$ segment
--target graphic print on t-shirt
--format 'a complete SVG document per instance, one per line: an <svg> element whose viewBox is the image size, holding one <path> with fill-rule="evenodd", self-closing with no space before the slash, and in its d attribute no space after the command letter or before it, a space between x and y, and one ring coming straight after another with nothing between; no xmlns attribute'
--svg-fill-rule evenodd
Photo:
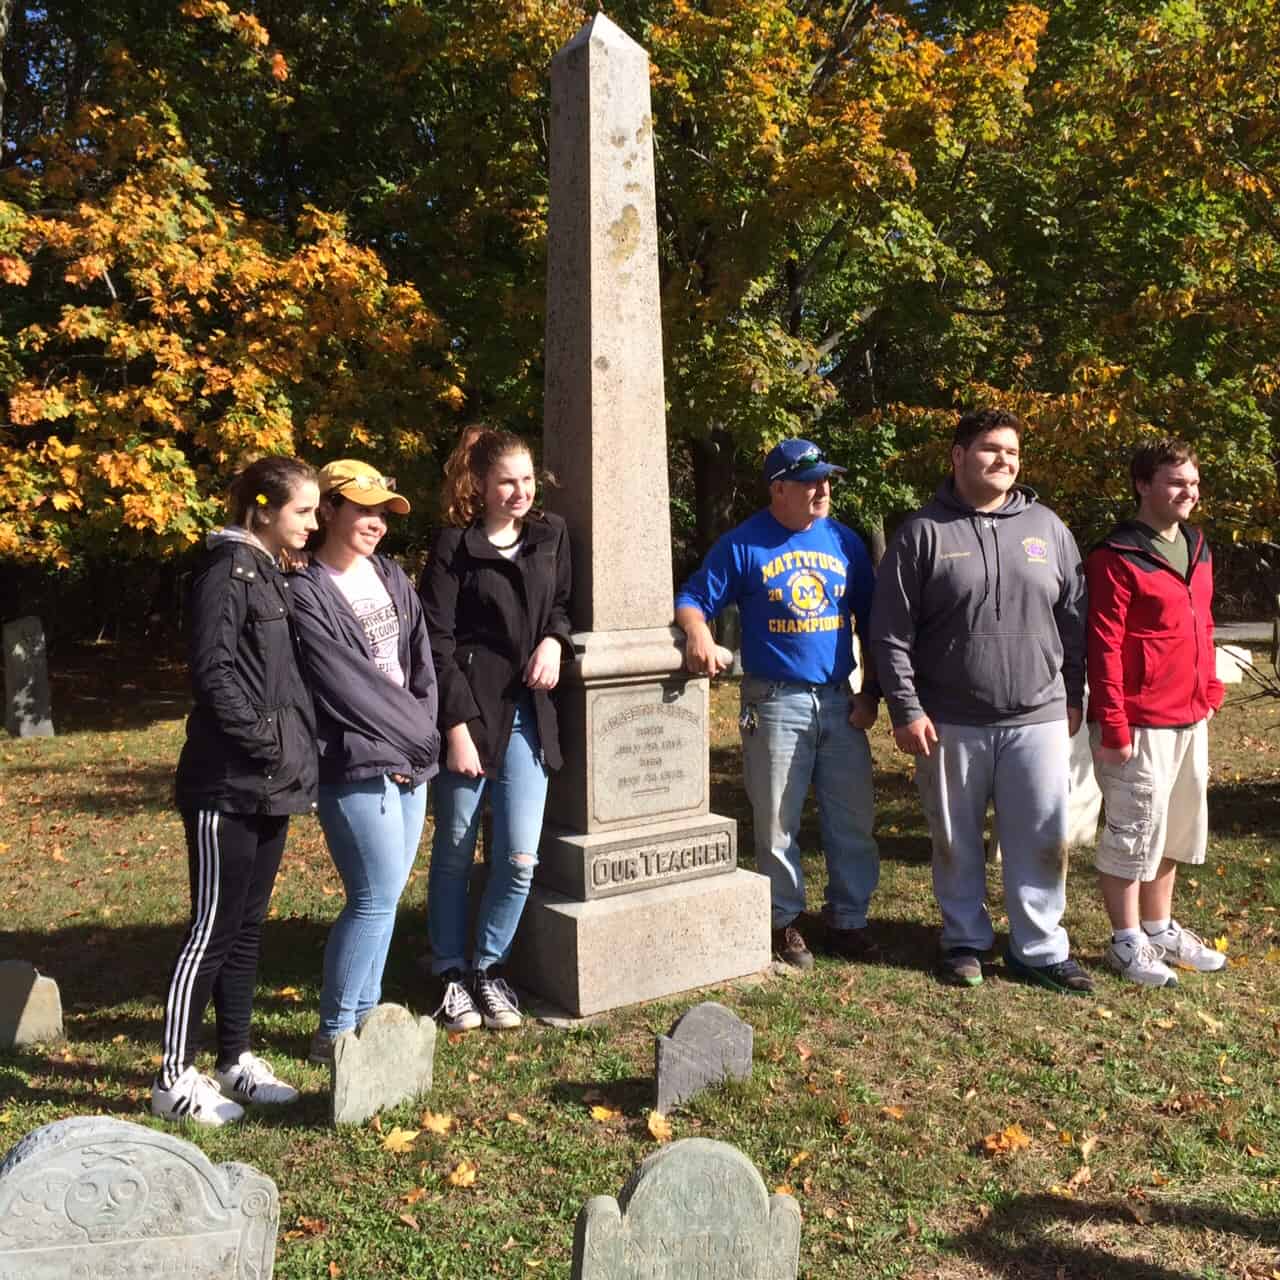
<svg viewBox="0 0 1280 1280"><path fill-rule="evenodd" d="M406 681L398 656L400 620L390 596L370 561L362 559L344 573L330 572L360 623L370 645L376 665L381 672L394 682L403 687Z"/></svg>
<svg viewBox="0 0 1280 1280"><path fill-rule="evenodd" d="M843 629L844 621L836 602L844 593L847 566L835 556L820 551L789 551L761 565L761 575L771 602L783 604L790 617L769 617L768 630L775 635ZM772 585L781 576L781 586Z"/></svg>

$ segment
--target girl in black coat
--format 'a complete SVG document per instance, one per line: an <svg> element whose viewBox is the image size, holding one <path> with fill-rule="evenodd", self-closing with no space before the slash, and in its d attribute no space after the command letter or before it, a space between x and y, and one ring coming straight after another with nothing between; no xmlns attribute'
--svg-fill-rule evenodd
<svg viewBox="0 0 1280 1280"><path fill-rule="evenodd" d="M174 966L166 1001L161 1066L152 1088L151 1109L155 1115L217 1126L242 1118L242 1102L288 1103L299 1095L249 1050L249 1029L261 931L286 838L289 815L315 810L317 783L314 712L297 666L289 585L278 565L282 554L300 550L315 527L319 493L314 470L296 459L274 456L253 463L231 483L231 524L208 537L210 553L193 583L190 607L190 668L195 700L177 770L176 795L186 830L192 904L191 922ZM213 1078L198 1073L193 1065L204 1011L211 995L216 1010L218 1051Z"/></svg>
<svg viewBox="0 0 1280 1280"><path fill-rule="evenodd" d="M449 1030L515 1027L521 1020L515 996L501 976L536 867L549 770L561 764L555 704L552 699L562 659L573 656L568 613L571 578L569 543L562 519L533 510L535 484L532 457L517 435L470 427L446 464L444 506L449 525L437 535L420 587L440 693L439 723L447 759L433 786L435 823L428 891L428 921L433 953L432 969L444 982L444 998L438 1013ZM476 926L473 959L468 965L467 888L486 790L494 819L489 871Z"/></svg>

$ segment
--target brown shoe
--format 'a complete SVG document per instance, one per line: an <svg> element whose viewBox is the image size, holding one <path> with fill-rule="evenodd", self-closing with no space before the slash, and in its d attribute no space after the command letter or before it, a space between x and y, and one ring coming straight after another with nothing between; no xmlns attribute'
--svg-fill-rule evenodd
<svg viewBox="0 0 1280 1280"><path fill-rule="evenodd" d="M846 959L853 960L871 960L877 958L879 951L879 945L867 927L842 929L827 925L826 930L825 943L826 949Z"/></svg>
<svg viewBox="0 0 1280 1280"><path fill-rule="evenodd" d="M799 930L792 924L772 931L772 949L775 955L786 964L799 970L810 970L814 962L812 954Z"/></svg>

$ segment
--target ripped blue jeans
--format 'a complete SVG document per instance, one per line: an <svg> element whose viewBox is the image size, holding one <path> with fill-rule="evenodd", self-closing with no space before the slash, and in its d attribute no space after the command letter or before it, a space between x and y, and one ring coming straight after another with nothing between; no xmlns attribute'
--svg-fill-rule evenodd
<svg viewBox="0 0 1280 1280"><path fill-rule="evenodd" d="M384 776L350 783L321 785L318 800L318 815L333 860L346 889L346 903L330 931L325 950L320 1010L320 1031L333 1037L356 1026L380 1001L383 974L393 935L397 905L414 862L425 818L427 783L414 787L398 784Z"/></svg>
<svg viewBox="0 0 1280 1280"><path fill-rule="evenodd" d="M500 770L494 777L471 778L442 768L433 783L435 829L428 882L428 928L433 952L432 971L438 975L450 970L486 969L506 962L527 898L538 854L548 781L542 760L532 701L525 698L517 707L512 732ZM467 962L468 887L486 790L491 800L493 837L488 876L479 909L472 965Z"/></svg>

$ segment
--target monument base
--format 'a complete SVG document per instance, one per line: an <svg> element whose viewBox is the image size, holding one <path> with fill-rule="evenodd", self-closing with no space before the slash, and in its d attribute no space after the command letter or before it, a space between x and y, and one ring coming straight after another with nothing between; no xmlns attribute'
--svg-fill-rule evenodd
<svg viewBox="0 0 1280 1280"><path fill-rule="evenodd" d="M576 1016L584 1016L751 974L767 968L771 958L769 880L751 871L738 871L582 903L534 884L515 941L508 970L523 985Z"/></svg>

